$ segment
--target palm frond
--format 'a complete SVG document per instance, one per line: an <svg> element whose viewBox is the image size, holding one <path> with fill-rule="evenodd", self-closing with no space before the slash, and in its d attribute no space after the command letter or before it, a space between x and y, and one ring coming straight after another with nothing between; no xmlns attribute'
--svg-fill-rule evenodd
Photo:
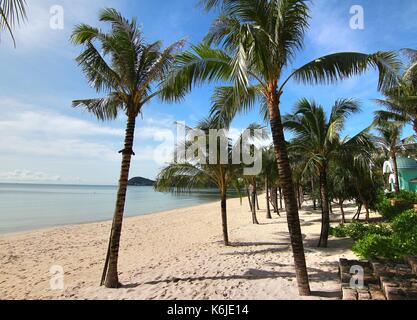
<svg viewBox="0 0 417 320"><path fill-rule="evenodd" d="M233 74L232 58L223 51L218 49L213 49L203 43L196 46L192 46L191 50L178 54L175 58L175 64L172 72L164 81L162 85L162 90L161 94L164 100L171 101L177 101L182 99L184 95L191 91L192 87L201 85L205 82L228 81Z"/></svg>
<svg viewBox="0 0 417 320"><path fill-rule="evenodd" d="M16 47L16 42L13 33L13 28L19 25L27 19L26 9L27 3L26 5L26 0L0 0L0 30L5 29L7 30L12 38L14 44Z"/></svg>
<svg viewBox="0 0 417 320"><path fill-rule="evenodd" d="M155 189L162 192L169 191L188 191L194 188L198 188L204 186L209 180L208 176L200 169L196 166L188 163L177 164L179 163L172 163L161 171L158 176L156 180Z"/></svg>
<svg viewBox="0 0 417 320"><path fill-rule="evenodd" d="M227 86L216 87L212 99L212 106L210 114L214 116L220 117L224 119L224 123L228 128L230 126L230 122L234 119L237 113L242 112L247 112L251 110L263 95L262 90L259 86L251 86L243 90L238 90L238 88Z"/></svg>
<svg viewBox="0 0 417 320"><path fill-rule="evenodd" d="M82 107L86 109L90 113L94 114L98 119L103 121L114 120L117 118L119 110L123 108L123 99L117 93L113 93L104 98L77 100L73 101L73 107L76 108Z"/></svg>
<svg viewBox="0 0 417 320"><path fill-rule="evenodd" d="M378 52L370 55L361 53L347 52L343 53L338 53L324 56L313 61L296 70L289 78L293 77L298 81L307 84L332 84L338 81L346 79L356 75L361 75L371 68L376 69L379 73L378 89L383 91L393 87L398 83L398 71L400 67L400 63L394 52Z"/></svg>

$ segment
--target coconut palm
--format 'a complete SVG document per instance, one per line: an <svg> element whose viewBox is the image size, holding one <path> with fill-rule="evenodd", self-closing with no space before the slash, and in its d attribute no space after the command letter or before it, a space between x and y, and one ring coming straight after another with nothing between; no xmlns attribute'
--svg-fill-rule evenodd
<svg viewBox="0 0 417 320"><path fill-rule="evenodd" d="M173 54L183 45L183 41L176 42L164 50L161 50L161 42L146 44L135 19L129 21L113 8L100 11L99 20L110 24L110 30L106 33L97 28L84 24L76 26L71 37L73 44L81 45L85 48L76 60L84 72L90 84L98 92L107 94L102 98L78 100L73 102L73 107L82 107L93 114L100 120L113 120L123 113L127 120L124 148L120 152L122 156L122 163L115 211L105 266L102 279L102 285L111 288L119 287L117 267L128 179L132 156L136 155L133 150L136 119L142 111L143 106L154 98L159 97L161 92L159 84L168 73L174 60Z"/></svg>
<svg viewBox="0 0 417 320"><path fill-rule="evenodd" d="M305 168L311 168L316 171L319 177L322 207L322 230L319 243L319 247L327 247L330 227L330 207L331 197L329 197L328 178L329 169L331 164L339 162L348 157L355 155L355 162L363 161L365 164L367 159L370 162L372 146L366 130L351 138L341 139L341 134L344 129L345 123L349 115L360 111L359 105L357 101L350 99L339 99L332 108L329 119L323 107L312 101L305 99L301 99L297 103L293 114L286 116L283 121L284 127L293 132L295 136L290 145L291 151L300 154L305 160Z"/></svg>
<svg viewBox="0 0 417 320"><path fill-rule="evenodd" d="M166 97L178 98L191 90L194 85L200 85L206 82L228 81L231 85L219 89L217 101L224 109L226 113L232 114L252 108L257 100L261 101L271 127L275 151L285 198L288 221L300 294L309 295L310 291L297 203L283 130L280 111L281 98L286 86L292 79L307 84L315 84L332 83L364 72L371 67L379 71L379 89L389 87L395 83L395 73L390 69L398 69L398 64L394 53L379 52L372 54L354 53L350 52L333 54L316 59L299 68L293 69L292 64L297 53L303 46L304 35L309 25L310 12L307 2L303 0L202 0L206 9L220 8L220 14L207 35L205 43L194 46L188 51L179 56L176 70L166 83ZM222 49L213 49L211 45L218 45Z"/></svg>
<svg viewBox="0 0 417 320"><path fill-rule="evenodd" d="M394 189L396 194L400 192L399 174L397 159L397 155L400 153L403 143L401 139L403 130L405 125L403 121L386 121L384 118L380 119L380 113L378 113L375 122L376 128L375 128L379 135L373 138L376 145L378 149L382 150L387 153L390 157L393 163L393 172L395 179Z"/></svg>
<svg viewBox="0 0 417 320"><path fill-rule="evenodd" d="M385 99L377 99L376 102L383 107L387 110L378 111L377 114L380 119L399 121L412 125L415 132L417 135L417 50L409 49L404 49L400 51L408 57L409 62L406 66L405 70L398 77L398 82L394 87L384 91Z"/></svg>
<svg viewBox="0 0 417 320"><path fill-rule="evenodd" d="M328 185L331 190L334 197L338 202L342 217L341 218L341 223L344 224L346 223L346 216L344 208L344 203L349 200L353 200L355 197L354 189L352 178L352 174L350 170L350 164L346 163L331 167L329 171L329 178Z"/></svg>
<svg viewBox="0 0 417 320"><path fill-rule="evenodd" d="M16 46L15 39L13 33L13 28L18 25L22 22L26 20L26 0L0 0L0 32L3 30L7 30L12 38L14 45Z"/></svg>
<svg viewBox="0 0 417 320"><path fill-rule="evenodd" d="M193 188L199 188L207 186L209 184L215 185L218 189L221 201L221 212L223 235L224 244L229 247L229 242L227 218L227 189L233 187L242 183L236 183L243 175L243 166L240 164L234 164L233 159L234 153L241 150L228 139L226 144L217 144L217 161L208 161L212 150L209 150L209 139L210 130L216 130L225 128L213 117L201 122L196 129L203 132L207 144L203 145L195 150L193 144L194 140L187 140L179 146L187 154L188 150L192 150L199 154L199 161L194 161L193 159L181 158L180 153L176 150L177 159L161 171L158 176L155 187L157 191L169 191L173 190L182 191L188 191ZM222 153L227 155L227 162L223 161L220 157ZM253 125L247 129L251 130L257 126Z"/></svg>
<svg viewBox="0 0 417 320"><path fill-rule="evenodd" d="M262 176L265 182L266 201L267 215L267 219L272 219L271 209L271 188L273 185L275 179L276 181L277 172L276 168L277 170L275 155L272 148L268 147L269 148L264 148L263 153L262 159L263 163L262 168ZM274 207L277 206L277 202L278 201L274 201ZM277 200L276 193L274 199Z"/></svg>

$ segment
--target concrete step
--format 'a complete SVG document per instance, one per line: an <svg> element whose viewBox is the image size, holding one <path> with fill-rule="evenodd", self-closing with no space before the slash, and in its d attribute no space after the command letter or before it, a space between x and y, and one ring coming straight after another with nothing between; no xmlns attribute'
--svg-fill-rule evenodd
<svg viewBox="0 0 417 320"><path fill-rule="evenodd" d="M388 300L417 300L417 275L413 271L409 264L405 261L396 261L385 259L379 259L381 260L372 261L371 263L375 276L379 278L380 284L383 292Z"/></svg>
<svg viewBox="0 0 417 320"><path fill-rule="evenodd" d="M341 259L339 263L339 272L341 280L342 286L343 300L386 300L386 299L379 285L379 280L373 273L372 265L369 261L349 260L345 259ZM357 267L357 266L361 267L364 272L364 288L352 287L350 281L354 275L352 272L356 271L351 267Z"/></svg>

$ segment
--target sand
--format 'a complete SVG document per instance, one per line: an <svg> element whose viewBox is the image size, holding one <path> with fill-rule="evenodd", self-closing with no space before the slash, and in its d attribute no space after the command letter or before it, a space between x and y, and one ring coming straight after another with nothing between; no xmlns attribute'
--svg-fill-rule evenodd
<svg viewBox="0 0 417 320"><path fill-rule="evenodd" d="M124 285L122 289L107 289L99 286L107 245L110 222L70 226L21 234L0 236L0 299L158 299L169 300L174 299L189 300L193 299L274 300L307 299L340 299L340 284L338 278L338 260L343 257L353 258L354 254L350 250L352 240L331 238L328 249L316 249L320 228L320 212L311 209L301 211L302 229L305 239L306 252L313 296L306 298L299 298L296 282L285 214L279 217L275 214L273 220L267 220L265 210L258 212L260 225L251 225L251 217L246 200L241 207L239 199L228 200L230 239L234 246L224 247L222 243L220 211L220 203L214 203L126 219L124 225L119 264L120 280ZM51 267L61 266L64 272L63 287L51 289ZM336 214L333 219L337 221L341 218ZM353 207L346 210L351 213L355 211Z"/></svg>

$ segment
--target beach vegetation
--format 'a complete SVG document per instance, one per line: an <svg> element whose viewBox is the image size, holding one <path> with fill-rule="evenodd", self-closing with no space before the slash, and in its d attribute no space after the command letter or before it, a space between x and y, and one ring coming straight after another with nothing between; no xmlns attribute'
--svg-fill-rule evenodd
<svg viewBox="0 0 417 320"><path fill-rule="evenodd" d="M217 8L219 13L207 35L205 41L178 56L176 69L166 83L166 96L174 99L183 96L195 86L208 82L227 82L231 86L222 86L217 93L216 102L228 115L248 111L260 102L263 118L268 119L272 133L274 150L286 204L287 216L300 295L310 295L310 290L299 216L297 200L280 111L282 96L288 83L293 80L306 84L329 84L361 74L370 69L376 69L379 73L378 89L391 88L395 82L398 63L395 52L380 52L368 54L349 52L337 53L317 58L300 67L294 67L293 63L297 54L303 47L304 37L309 25L310 13L309 4L302 0L283 1L247 0L238 1L226 0L204 0L200 1L208 11ZM285 70L290 70L289 77L283 77Z"/></svg>

